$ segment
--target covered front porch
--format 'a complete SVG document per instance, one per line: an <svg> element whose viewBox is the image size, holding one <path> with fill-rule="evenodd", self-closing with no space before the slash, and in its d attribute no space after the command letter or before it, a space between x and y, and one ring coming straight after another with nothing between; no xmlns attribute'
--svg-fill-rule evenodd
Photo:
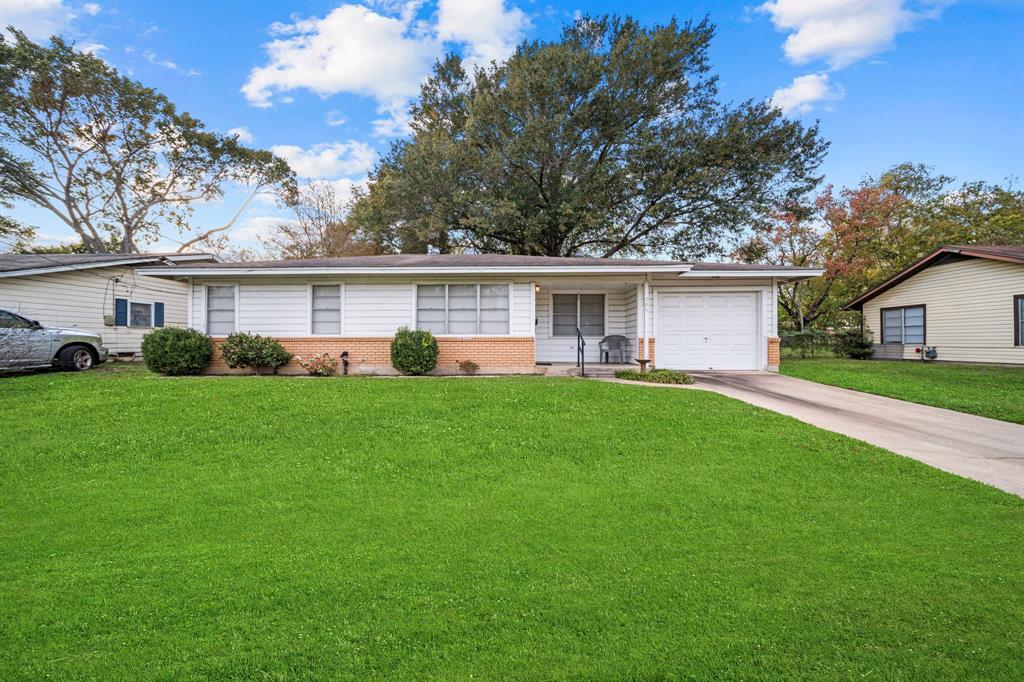
<svg viewBox="0 0 1024 682"><path fill-rule="evenodd" d="M650 300L650 288L643 278L552 277L534 283L534 325L538 372L549 373L544 368L576 367L581 344L577 329L582 334L583 354L586 365L596 367L606 360L622 368L636 368L638 360L650 360L651 344L644 342L644 324L650 318L649 305L645 306L645 289ZM620 337L612 341L612 345L620 345L623 350L610 352L607 358L603 357L601 342L609 337Z"/></svg>

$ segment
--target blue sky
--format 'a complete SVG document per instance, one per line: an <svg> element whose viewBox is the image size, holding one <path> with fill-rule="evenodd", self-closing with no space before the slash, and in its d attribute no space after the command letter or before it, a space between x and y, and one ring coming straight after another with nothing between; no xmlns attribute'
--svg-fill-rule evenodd
<svg viewBox="0 0 1024 682"><path fill-rule="evenodd" d="M344 190L363 181L374 160L404 128L405 108L434 59L451 49L478 63L507 54L521 38L553 38L577 12L596 14L624 11L621 3L467 0L348 2L75 2L71 0L8 0L0 5L0 23L16 25L38 40L55 31L164 94L215 130L234 131L254 146L274 149L308 179L332 181ZM773 0L766 2L639 2L627 10L646 25L709 15L718 28L710 58L725 100L772 97L791 116L821 123L821 132L833 144L823 168L827 182L846 186L900 161L924 162L960 180L1024 180L1024 2L813 1ZM284 214L266 200L253 202L232 232L235 243L248 245ZM233 188L221 202L198 207L194 222L204 228L225 223L246 195ZM42 242L69 241L72 233L43 211L19 204L15 215L39 227ZM167 228L167 239L151 248L173 249L175 232Z"/></svg>

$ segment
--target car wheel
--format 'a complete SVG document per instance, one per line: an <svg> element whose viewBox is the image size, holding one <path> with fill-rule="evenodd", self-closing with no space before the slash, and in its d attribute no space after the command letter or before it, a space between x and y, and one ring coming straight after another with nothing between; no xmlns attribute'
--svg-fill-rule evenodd
<svg viewBox="0 0 1024 682"><path fill-rule="evenodd" d="M87 348L83 346L70 346L61 351L60 356L61 365L66 368L73 371L82 371L90 369L94 363L94 357L91 351Z"/></svg>

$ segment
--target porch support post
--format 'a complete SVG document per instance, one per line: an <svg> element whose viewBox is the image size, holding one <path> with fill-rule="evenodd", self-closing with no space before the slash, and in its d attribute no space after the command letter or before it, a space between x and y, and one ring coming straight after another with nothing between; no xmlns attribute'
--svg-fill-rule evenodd
<svg viewBox="0 0 1024 682"><path fill-rule="evenodd" d="M642 358L646 361L650 361L649 352L649 346L648 339L649 335L648 324L648 303L650 288L649 273L645 277L643 292L643 335L642 339L643 347L643 354Z"/></svg>

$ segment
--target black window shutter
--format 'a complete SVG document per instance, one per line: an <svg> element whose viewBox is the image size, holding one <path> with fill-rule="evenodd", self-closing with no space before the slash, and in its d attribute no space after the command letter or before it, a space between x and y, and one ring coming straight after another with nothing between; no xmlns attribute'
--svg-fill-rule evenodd
<svg viewBox="0 0 1024 682"><path fill-rule="evenodd" d="M121 298L115 298L115 326L128 326L128 300Z"/></svg>
<svg viewBox="0 0 1024 682"><path fill-rule="evenodd" d="M155 327L164 327L164 304L161 302L155 302L154 305L154 319L153 323Z"/></svg>

